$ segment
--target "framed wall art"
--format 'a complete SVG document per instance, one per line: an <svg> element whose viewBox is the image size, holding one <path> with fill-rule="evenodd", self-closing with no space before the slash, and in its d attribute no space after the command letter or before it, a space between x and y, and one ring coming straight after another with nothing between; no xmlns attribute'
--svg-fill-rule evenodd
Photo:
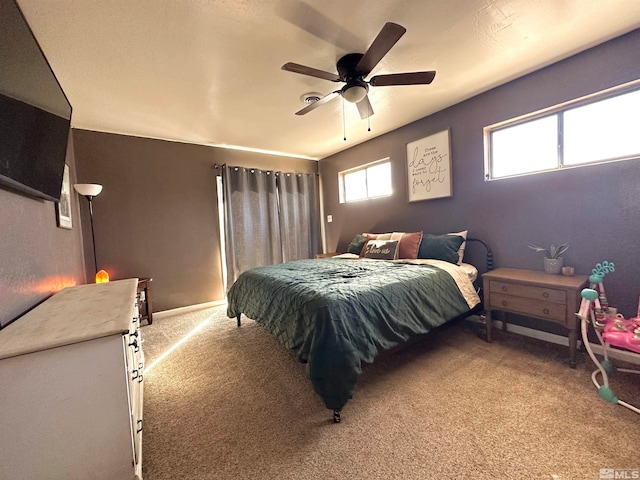
<svg viewBox="0 0 640 480"><path fill-rule="evenodd" d="M55 203L57 226L61 228L72 229L72 221L71 198L69 166L65 164L63 178L61 194L59 202Z"/></svg>
<svg viewBox="0 0 640 480"><path fill-rule="evenodd" d="M409 202L427 200L452 196L450 138L450 130L447 129L407 144L407 166L408 196Z"/></svg>

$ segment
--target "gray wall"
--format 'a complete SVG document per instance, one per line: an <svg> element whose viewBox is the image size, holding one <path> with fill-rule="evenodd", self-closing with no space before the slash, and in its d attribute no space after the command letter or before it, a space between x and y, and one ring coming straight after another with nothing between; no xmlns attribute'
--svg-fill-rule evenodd
<svg viewBox="0 0 640 480"><path fill-rule="evenodd" d="M4 326L55 292L67 286L85 283L82 255L82 242L79 221L78 200L76 195L71 195L73 229L69 230L56 227L55 203L26 196L0 187L0 325ZM66 162L70 167L71 184L75 177L75 167L72 142L69 141Z"/></svg>
<svg viewBox="0 0 640 480"><path fill-rule="evenodd" d="M542 256L526 248L526 242L541 244L570 242L570 249L564 256L565 264L576 266L576 273L587 274L597 261L614 261L618 269L606 279L610 303L619 307L625 315L635 315L639 292L640 264L636 256L636 239L640 237L639 205L640 201L640 160L625 161L489 182L484 182L483 127L492 124L640 78L640 29L629 34L497 88L375 139L320 161L319 165L323 188L324 213L333 215L333 224L325 223L328 250L344 251L354 234L366 231L421 231L440 234L469 228L470 234L488 241L493 248L497 266L542 270ZM453 174L453 197L412 203L407 202L406 171L406 144L446 128L451 128ZM392 162L393 197L339 205L337 175L339 171L388 156ZM428 87L415 87L416 95L429 95Z"/></svg>
<svg viewBox="0 0 640 480"><path fill-rule="evenodd" d="M135 277L151 277L154 312L224 299L219 236L215 171L213 167L215 163L286 171L317 172L317 162L297 159L158 140L80 130L74 130L74 135L79 183L102 183L104 191L93 200L98 267L108 271L112 279ZM93 257L87 201L82 200L87 278L94 277Z"/></svg>

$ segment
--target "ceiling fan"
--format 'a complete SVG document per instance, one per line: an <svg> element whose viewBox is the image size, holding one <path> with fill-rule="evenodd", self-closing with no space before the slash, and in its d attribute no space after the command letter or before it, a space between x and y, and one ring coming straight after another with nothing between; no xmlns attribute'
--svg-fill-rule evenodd
<svg viewBox="0 0 640 480"><path fill-rule="evenodd" d="M367 95L370 86L384 86L430 84L434 79L436 71L428 71L377 75L366 81L365 78L405 33L406 29L400 25L388 22L383 27L365 54L355 53L349 53L340 58L337 63L337 74L290 62L282 66L284 70L336 82L344 82L345 84L342 88L324 96L298 111L295 115L303 115L340 96L349 102L356 104L360 115L363 119L370 117L374 113Z"/></svg>

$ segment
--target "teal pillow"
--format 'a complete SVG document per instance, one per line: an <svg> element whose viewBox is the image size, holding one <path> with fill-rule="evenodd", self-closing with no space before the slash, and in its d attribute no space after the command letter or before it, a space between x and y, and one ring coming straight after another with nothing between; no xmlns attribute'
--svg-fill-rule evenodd
<svg viewBox="0 0 640 480"><path fill-rule="evenodd" d="M347 249L348 253L359 255L361 254L363 247L367 239L367 236L361 234L357 234L353 239L349 245Z"/></svg>
<svg viewBox="0 0 640 480"><path fill-rule="evenodd" d="M464 241L463 237L456 235L435 235L427 234L423 236L418 253L418 259L433 259L445 261L450 263L457 264L459 259L458 250Z"/></svg>

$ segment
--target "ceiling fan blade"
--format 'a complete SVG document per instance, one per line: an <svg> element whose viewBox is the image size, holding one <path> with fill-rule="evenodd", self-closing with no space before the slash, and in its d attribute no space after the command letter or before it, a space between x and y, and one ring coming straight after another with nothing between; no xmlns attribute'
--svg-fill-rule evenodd
<svg viewBox="0 0 640 480"><path fill-rule="evenodd" d="M303 115L313 110L335 98L340 95L340 89L324 96L318 100L310 104L297 112L296 111L296 115Z"/></svg>
<svg viewBox="0 0 640 480"><path fill-rule="evenodd" d="M284 70L292 72L315 77L335 82L341 81L338 75L328 72L316 69L306 66L290 62L285 64L281 68Z"/></svg>
<svg viewBox="0 0 640 480"><path fill-rule="evenodd" d="M405 33L406 29L399 25L391 22L387 22L362 58L361 58L356 67L356 72L363 77L366 77L386 54Z"/></svg>
<svg viewBox="0 0 640 480"><path fill-rule="evenodd" d="M430 84L435 77L436 73L435 71L425 71L423 72L418 72L404 73L381 75L372 77L368 83L372 86L382 86L405 85Z"/></svg>
<svg viewBox="0 0 640 480"><path fill-rule="evenodd" d="M360 115L362 119L366 119L374 114L371 104L368 98L368 96L365 96L363 100L362 100L356 104Z"/></svg>

